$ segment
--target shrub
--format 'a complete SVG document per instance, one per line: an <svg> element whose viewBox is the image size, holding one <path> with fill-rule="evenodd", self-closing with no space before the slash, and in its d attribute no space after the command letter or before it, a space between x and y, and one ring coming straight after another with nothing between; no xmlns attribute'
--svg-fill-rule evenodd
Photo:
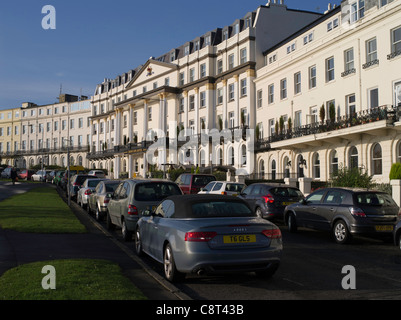
<svg viewBox="0 0 401 320"><path fill-rule="evenodd" d="M391 168L389 178L390 176L390 180L401 179L401 163L394 163Z"/></svg>
<svg viewBox="0 0 401 320"><path fill-rule="evenodd" d="M373 185L372 180L372 176L368 175L367 172L363 173L361 169L357 168L349 168L345 167L339 169L336 176L332 176L332 187L339 187L362 188L371 188Z"/></svg>

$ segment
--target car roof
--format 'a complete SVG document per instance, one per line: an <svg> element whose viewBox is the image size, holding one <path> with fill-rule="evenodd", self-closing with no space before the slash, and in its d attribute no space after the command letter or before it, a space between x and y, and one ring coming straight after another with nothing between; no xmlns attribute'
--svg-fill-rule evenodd
<svg viewBox="0 0 401 320"><path fill-rule="evenodd" d="M253 183L248 186L248 187L250 186L257 185L261 185L269 187L287 187L297 189L297 187L295 187L288 185L284 183L268 183L256 182L258 183Z"/></svg>
<svg viewBox="0 0 401 320"><path fill-rule="evenodd" d="M171 200L175 203L175 211L174 218L184 218L191 217L186 213L191 212L190 208L193 204L201 202L210 201L235 202L244 204L249 207L247 203L243 200L239 198L224 195L212 194L188 194L184 195L175 195L167 197L162 201Z"/></svg>
<svg viewBox="0 0 401 320"><path fill-rule="evenodd" d="M375 189L364 188L354 187L327 187L329 188L324 188L316 190L316 191L321 190L326 190L324 191L331 190L342 190L350 192L365 193L369 193L373 192L378 193L386 193Z"/></svg>

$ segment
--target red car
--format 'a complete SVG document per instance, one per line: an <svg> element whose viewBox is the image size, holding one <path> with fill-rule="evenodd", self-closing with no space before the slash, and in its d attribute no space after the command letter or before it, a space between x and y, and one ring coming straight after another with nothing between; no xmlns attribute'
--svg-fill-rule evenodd
<svg viewBox="0 0 401 320"><path fill-rule="evenodd" d="M24 170L23 170L18 174L18 178L21 179L27 180L31 180L31 176L36 172L34 170L30 170L26 169Z"/></svg>

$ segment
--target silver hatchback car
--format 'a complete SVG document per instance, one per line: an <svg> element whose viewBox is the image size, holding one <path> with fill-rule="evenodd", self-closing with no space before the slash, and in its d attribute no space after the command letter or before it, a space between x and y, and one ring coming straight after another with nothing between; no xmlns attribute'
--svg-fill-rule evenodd
<svg viewBox="0 0 401 320"><path fill-rule="evenodd" d="M164 275L170 281L175 281L184 277L186 273L195 273L200 275L206 273L246 272L252 271L263 277L271 277L279 267L282 248L282 238L280 229L271 222L258 217L244 200L223 195L188 195L167 197L153 212L146 211L144 216L138 221L135 236L135 246L137 254L140 255L144 252L164 265Z"/></svg>
<svg viewBox="0 0 401 320"><path fill-rule="evenodd" d="M176 183L170 181L164 180L127 179L120 183L114 193L109 195L110 199L107 212L106 219L107 228L112 229L116 226L121 227L123 238L126 241L132 240L132 236L136 226L138 219L142 216L142 212L146 210L152 210L164 199L169 196L176 195L182 195L182 192Z"/></svg>

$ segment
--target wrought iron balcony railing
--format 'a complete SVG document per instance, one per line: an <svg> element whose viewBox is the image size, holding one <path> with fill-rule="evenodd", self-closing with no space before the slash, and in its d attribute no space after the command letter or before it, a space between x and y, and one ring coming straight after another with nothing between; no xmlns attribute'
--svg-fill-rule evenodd
<svg viewBox="0 0 401 320"><path fill-rule="evenodd" d="M265 151L270 149L272 143L320 133L327 132L350 127L359 126L369 123L383 120L387 120L393 123L399 119L395 108L386 106L379 107L361 111L350 115L336 118L334 121L328 120L323 123L319 122L315 122L307 125L297 127L293 129L289 129L278 132L267 138L257 140L255 148L257 152Z"/></svg>

